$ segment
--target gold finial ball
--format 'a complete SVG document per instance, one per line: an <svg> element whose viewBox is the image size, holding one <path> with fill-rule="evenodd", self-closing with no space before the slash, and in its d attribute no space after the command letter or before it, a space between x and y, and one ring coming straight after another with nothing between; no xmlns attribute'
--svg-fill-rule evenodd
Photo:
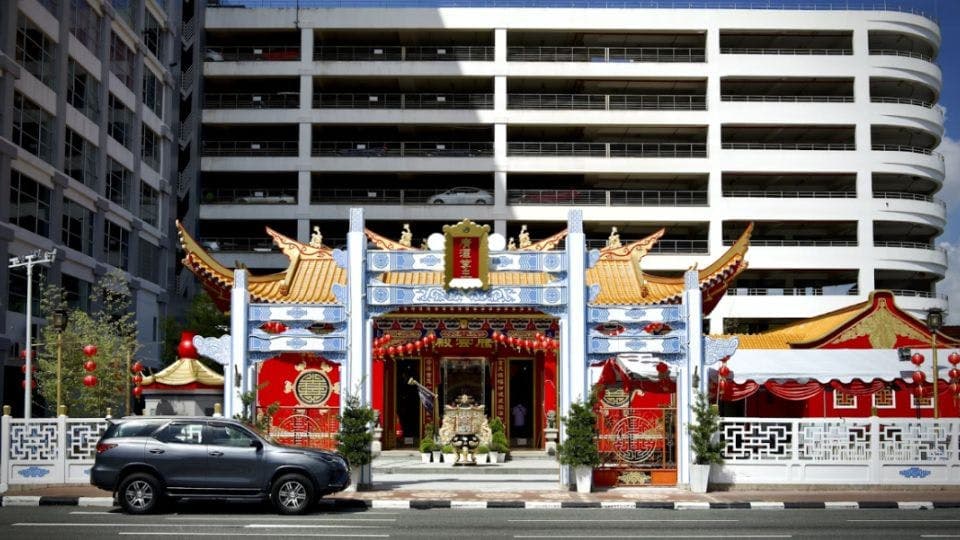
<svg viewBox="0 0 960 540"><path fill-rule="evenodd" d="M66 416L67 414L67 406L65 405L59 405L58 408L58 416Z"/></svg>
<svg viewBox="0 0 960 540"><path fill-rule="evenodd" d="M12 411L12 409L10 405L4 405L2 409L4 417L5 416L10 416Z"/></svg>
<svg viewBox="0 0 960 540"><path fill-rule="evenodd" d="M222 407L221 403L215 403L214 406L214 416L221 416L222 414Z"/></svg>

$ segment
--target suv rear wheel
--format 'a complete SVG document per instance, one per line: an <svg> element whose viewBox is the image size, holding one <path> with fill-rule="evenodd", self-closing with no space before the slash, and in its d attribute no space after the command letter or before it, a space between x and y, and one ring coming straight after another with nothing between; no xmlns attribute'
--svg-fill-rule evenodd
<svg viewBox="0 0 960 540"><path fill-rule="evenodd" d="M145 514L153 512L159 507L162 494L162 489L158 480L152 475L145 473L135 473L126 477L121 483L118 492L119 503L124 511L130 514Z"/></svg>
<svg viewBox="0 0 960 540"><path fill-rule="evenodd" d="M288 515L304 513L314 502L313 484L301 474L287 474L278 478L273 484L271 491L271 500L279 513Z"/></svg>

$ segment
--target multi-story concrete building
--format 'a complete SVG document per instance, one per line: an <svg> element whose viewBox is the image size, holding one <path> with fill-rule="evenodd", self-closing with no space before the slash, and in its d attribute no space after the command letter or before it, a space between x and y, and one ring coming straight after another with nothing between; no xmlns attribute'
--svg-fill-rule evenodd
<svg viewBox="0 0 960 540"><path fill-rule="evenodd" d="M171 176L175 170L173 138L176 121L175 76L180 52L173 44L180 34L180 3L167 0L12 0L0 2L0 189L5 201L0 206L0 257L3 261L38 250L57 250L55 262L33 267L33 325L40 323L37 307L41 282L63 285L75 306L86 308L91 284L113 267L129 273L138 320L140 341L145 345L139 356L150 361L158 357L159 321L167 312L167 288L175 253L171 240L173 204ZM16 414L21 414L21 361L19 352L25 349L26 273L23 267L11 268L0 266L0 356L5 366L4 403L15 405Z"/></svg>
<svg viewBox="0 0 960 540"><path fill-rule="evenodd" d="M946 271L946 256L933 243L945 225L945 207L935 196L945 179L944 161L936 149L943 133L943 112L937 105L942 76L936 60L941 35L936 22L922 15L893 10L583 9L555 8L316 9L332 3L300 1L298 9L273 7L279 3L250 1L185 5L194 15L184 27L202 27L202 48L191 56L202 63L203 99L190 98L198 113L184 112L202 133L202 142L180 174L200 181L183 203L187 225L226 265L238 260L253 270L284 269L288 261L270 245L264 225L305 242L317 226L328 246L344 245L348 208L362 204L371 227L382 232L410 225L414 244L464 217L490 223L494 231L516 239L524 224L534 240L561 229L569 206L582 207L588 247L601 247L614 226L625 242L667 228L654 253L644 259L644 271L678 276L683 269L715 259L751 222L755 223L747 271L742 274L704 326L711 332L750 331L853 304L875 289L893 289L899 305L916 314L945 304L934 288Z"/></svg>

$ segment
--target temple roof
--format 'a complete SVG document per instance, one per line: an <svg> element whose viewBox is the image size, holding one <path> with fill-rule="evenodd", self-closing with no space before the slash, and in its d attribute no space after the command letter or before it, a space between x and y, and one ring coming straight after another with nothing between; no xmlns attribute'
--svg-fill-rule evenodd
<svg viewBox="0 0 960 540"><path fill-rule="evenodd" d="M221 388L224 383L224 377L209 368L197 359L189 358L180 358L162 370L152 375L144 376L142 383L143 388L151 388L206 387Z"/></svg>
<svg viewBox="0 0 960 540"><path fill-rule="evenodd" d="M871 292L867 300L830 312L792 323L779 329L759 334L737 334L740 349L885 349L905 347L930 347L932 334L924 322L901 310L896 306L894 297L891 291L878 290ZM945 347L960 347L960 341L938 332L938 343Z"/></svg>
<svg viewBox="0 0 960 540"><path fill-rule="evenodd" d="M291 261L286 271L267 275L250 277L248 288L253 302L323 304L334 303L333 284L346 285L346 271L335 263L331 249L322 245L304 244L267 228L274 242ZM659 276L642 271L641 260L665 232L661 230L643 239L623 246L603 248L594 267L587 270L585 279L589 285L598 285L600 292L593 304L626 305L680 303L684 287L683 278ZM181 244L186 253L183 262L198 278L221 310L228 311L230 303L230 290L233 284L233 271L218 262L177 222ZM708 267L699 271L704 313L710 312L736 276L746 268L744 256L749 246L752 224L730 249ZM557 280L556 276L543 272L489 272L490 286L541 286ZM422 271L383 272L378 279L389 285L438 286L443 284L442 272ZM370 242L381 249L395 251L420 251L367 230L366 234ZM550 237L531 244L517 251L547 251L556 249L566 236L568 231L562 231Z"/></svg>

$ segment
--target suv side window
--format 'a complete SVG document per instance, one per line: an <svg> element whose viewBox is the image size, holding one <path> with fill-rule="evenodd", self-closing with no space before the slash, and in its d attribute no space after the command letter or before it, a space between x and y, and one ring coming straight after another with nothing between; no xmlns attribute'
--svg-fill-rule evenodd
<svg viewBox="0 0 960 540"><path fill-rule="evenodd" d="M210 425L209 432L210 434L208 444L212 445L236 447L250 447L255 439L249 433L242 429L228 424L219 424L215 423Z"/></svg>
<svg viewBox="0 0 960 540"><path fill-rule="evenodd" d="M162 442L168 443L187 444L204 444L203 436L204 426L204 422L172 422L165 427L156 434L155 438Z"/></svg>
<svg viewBox="0 0 960 540"><path fill-rule="evenodd" d="M147 436L156 431L160 424L155 421L129 421L125 422L119 423L110 426L103 438L128 437L140 437Z"/></svg>

